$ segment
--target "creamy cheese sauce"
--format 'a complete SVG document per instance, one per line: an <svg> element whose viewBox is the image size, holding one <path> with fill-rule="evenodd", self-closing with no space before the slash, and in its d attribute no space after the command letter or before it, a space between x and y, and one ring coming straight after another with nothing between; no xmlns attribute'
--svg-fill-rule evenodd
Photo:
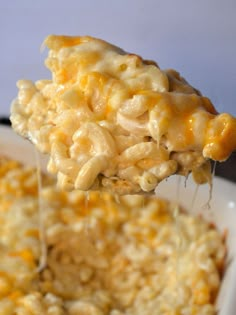
<svg viewBox="0 0 236 315"><path fill-rule="evenodd" d="M14 129L20 134L30 139L39 150L50 155L48 170L58 175L58 183L63 189L94 190L109 190L120 194L124 194L154 191L159 182L171 175L176 173L186 176L191 172L197 183L210 182L210 159L221 161L226 159L236 147L236 120L229 114L218 114L209 100L192 87L175 70L161 70L156 63L145 60L137 55L128 53L104 41L90 37L69 37L51 35L44 42L50 51L45 63L52 73L52 79L33 82L25 80L18 81L19 93L12 106L11 118Z"/></svg>
<svg viewBox="0 0 236 315"><path fill-rule="evenodd" d="M68 192L59 191L51 179L42 175L41 201L43 205L42 219L46 237L47 261L40 273L35 272L42 254L38 216L38 182L36 170L21 165L17 162L0 158L0 238L1 242L0 253L0 313L6 315L17 314L26 315L30 313L48 315L54 314L71 315L83 313L95 315L168 315L172 312L189 315L216 315L214 303L221 281L221 273L226 251L223 238L216 229L200 218L185 213L174 204L159 198L146 198L142 196L122 196L118 204L113 196L107 193L91 192L87 195L78 191Z"/></svg>

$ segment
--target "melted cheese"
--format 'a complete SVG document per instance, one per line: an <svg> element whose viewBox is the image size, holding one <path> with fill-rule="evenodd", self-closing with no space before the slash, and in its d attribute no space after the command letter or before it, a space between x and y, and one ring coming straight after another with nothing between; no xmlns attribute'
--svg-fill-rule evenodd
<svg viewBox="0 0 236 315"><path fill-rule="evenodd" d="M34 314L88 314L147 315L160 314L164 315L175 314L216 315L214 303L220 286L222 268L224 264L226 247L223 238L217 230L199 217L187 214L170 202L159 198L139 196L121 196L118 203L112 194L97 192L66 192L58 190L52 180L42 175L43 182L40 197L44 206L42 216L46 236L44 240L47 251L47 262L44 269L39 273L35 271L42 254L38 211L37 175L35 170L0 157L0 237L1 241L0 252L0 314L19 314L23 315ZM7 207L3 200L9 200Z"/></svg>
<svg viewBox="0 0 236 315"><path fill-rule="evenodd" d="M40 151L50 154L49 171L58 174L58 181L64 188L85 190L92 189L101 189L112 190L121 194L145 191L152 191L161 180L175 173L186 175L190 172L197 173L208 173L199 181L209 181L210 176L209 159L224 161L236 147L236 119L228 114L218 114L209 99L192 87L175 70L161 70L156 63L144 60L138 55L128 53L104 41L90 37L51 36L47 37L44 44L50 49L45 63L52 73L52 80L41 80L34 83L24 80L18 81L19 93L17 99L13 102L11 120L15 130L32 141ZM160 154L163 150L165 158L160 160ZM133 162L133 156L141 157ZM188 163L190 155L192 163Z"/></svg>

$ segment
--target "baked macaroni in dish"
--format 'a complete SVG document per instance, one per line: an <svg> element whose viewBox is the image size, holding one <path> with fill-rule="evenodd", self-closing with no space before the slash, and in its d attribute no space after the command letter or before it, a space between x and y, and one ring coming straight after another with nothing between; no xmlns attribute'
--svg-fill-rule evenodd
<svg viewBox="0 0 236 315"><path fill-rule="evenodd" d="M38 199L37 177L35 169L23 166L17 162L0 157L0 314L8 315L154 315L211 315L216 314L214 303L220 285L226 249L223 238L213 226L196 217L180 212L177 226L175 216L175 205L164 200L139 196L123 196L118 203L109 193L91 192L87 194L78 191L66 192L57 190L52 180L46 177L42 178L42 189ZM38 215L39 199L43 207L43 217L46 235L47 261L45 268L37 273L37 266L41 255L40 250Z"/></svg>
<svg viewBox="0 0 236 315"><path fill-rule="evenodd" d="M124 194L153 191L160 181L175 173L187 176L191 171L197 183L211 182L210 159L217 161L224 161L236 147L236 119L228 114L218 114L209 99L192 87L175 70L161 70L155 62L146 60L137 55L128 53L104 41L90 37L72 37L51 35L45 39L45 44L49 49L49 55L45 63L52 73L52 79L33 82L24 79L17 83L19 90L18 97L13 101L11 119L13 128L21 135L31 140L39 150L50 155L48 170L58 175L58 183L65 189L89 190L93 189L110 190L119 194Z"/></svg>

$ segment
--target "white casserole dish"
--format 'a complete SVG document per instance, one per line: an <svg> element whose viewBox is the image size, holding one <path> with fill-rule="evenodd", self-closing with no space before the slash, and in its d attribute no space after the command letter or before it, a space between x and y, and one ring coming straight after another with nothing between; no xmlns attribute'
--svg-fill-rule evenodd
<svg viewBox="0 0 236 315"><path fill-rule="evenodd" d="M227 259L227 264L220 292L217 303L218 315L232 315L236 314L236 301L235 297L236 287L236 184L218 177L214 177L213 188L213 194L210 202L211 210L207 209L206 205L209 198L209 185L204 185L199 187L195 197L196 185L189 178L186 184L184 180L173 176L166 181L161 183L157 189L157 195L180 202L181 205L191 213L199 213L208 220L215 223L221 231L228 230L227 245L228 252ZM32 166L36 166L36 156L34 148L29 141L23 139L14 133L10 127L0 126L0 154L15 159ZM46 171L47 158L40 154L41 168Z"/></svg>

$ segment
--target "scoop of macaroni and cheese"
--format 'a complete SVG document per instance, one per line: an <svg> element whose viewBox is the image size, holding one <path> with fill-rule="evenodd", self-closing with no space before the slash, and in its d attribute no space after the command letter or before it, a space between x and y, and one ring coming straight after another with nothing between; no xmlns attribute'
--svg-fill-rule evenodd
<svg viewBox="0 0 236 315"><path fill-rule="evenodd" d="M120 194L147 192L154 190L158 183L169 176L176 173L186 176L191 172L198 183L211 182L211 171L209 159L224 161L236 147L236 119L228 114L218 114L209 99L192 87L175 70L161 70L155 62L146 60L137 55L128 53L104 41L90 37L51 36L45 39L45 44L49 49L49 54L45 64L52 71L52 78L48 80L41 80L34 83L24 79L17 83L19 90L18 97L13 101L11 119L13 127L18 133L32 141L39 150L50 155L48 167L49 172L57 174L59 183L63 188L83 190L96 189L111 190Z"/></svg>

